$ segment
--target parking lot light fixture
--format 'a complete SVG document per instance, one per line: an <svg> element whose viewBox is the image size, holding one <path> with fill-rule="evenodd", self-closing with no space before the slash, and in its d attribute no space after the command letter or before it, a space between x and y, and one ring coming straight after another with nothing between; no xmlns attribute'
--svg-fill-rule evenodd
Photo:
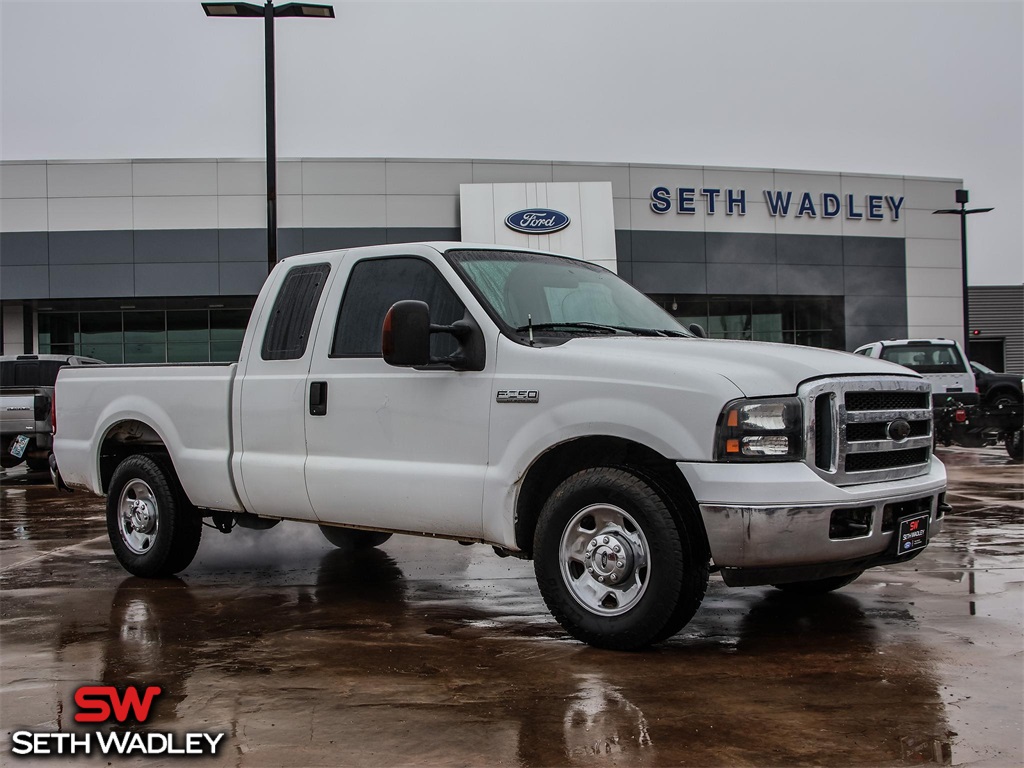
<svg viewBox="0 0 1024 768"><path fill-rule="evenodd" d="M265 32L266 125L267 163L267 252L268 272L273 269L277 260L276 117L274 70L274 18L280 17L335 18L333 6L313 3L291 2L276 6L268 0L263 6L244 2L205 2L201 4L207 16L217 18L264 18Z"/></svg>
<svg viewBox="0 0 1024 768"><path fill-rule="evenodd" d="M989 212L995 208L987 208L967 209L966 205L969 200L969 192L965 189L956 189L955 194L955 200L960 205L960 209L943 209L932 211L933 214L959 215L961 227L962 291L963 321L963 343L964 351L970 359L969 341L970 337L968 285L967 238L966 220L968 215Z"/></svg>

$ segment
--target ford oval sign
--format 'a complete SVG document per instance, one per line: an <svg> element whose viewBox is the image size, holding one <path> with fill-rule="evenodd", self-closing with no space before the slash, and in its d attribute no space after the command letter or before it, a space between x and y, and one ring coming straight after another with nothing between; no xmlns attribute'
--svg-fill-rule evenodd
<svg viewBox="0 0 1024 768"><path fill-rule="evenodd" d="M565 214L555 210L543 208L532 208L518 211L507 216L505 220L506 226L515 231L528 234L550 234L566 228L570 223L570 218Z"/></svg>

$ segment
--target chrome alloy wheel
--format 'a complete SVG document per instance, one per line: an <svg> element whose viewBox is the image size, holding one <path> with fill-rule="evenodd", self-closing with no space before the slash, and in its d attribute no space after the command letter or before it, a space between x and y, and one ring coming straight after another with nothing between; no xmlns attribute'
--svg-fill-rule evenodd
<svg viewBox="0 0 1024 768"><path fill-rule="evenodd" d="M157 503L152 489L145 481L136 478L128 482L123 488L119 498L117 519L120 536L127 547L135 554L144 554L150 550L155 541L159 525Z"/></svg>
<svg viewBox="0 0 1024 768"><path fill-rule="evenodd" d="M627 612L639 602L650 580L649 549L645 535L631 515L619 507L608 504L597 504L586 507L573 516L562 533L559 551L560 572L572 597L591 613L601 616L616 616Z"/></svg>

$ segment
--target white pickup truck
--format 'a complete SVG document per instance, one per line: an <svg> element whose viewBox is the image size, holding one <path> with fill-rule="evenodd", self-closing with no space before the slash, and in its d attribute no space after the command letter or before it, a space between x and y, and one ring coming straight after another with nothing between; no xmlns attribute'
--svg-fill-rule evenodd
<svg viewBox="0 0 1024 768"><path fill-rule="evenodd" d="M56 387L55 484L108 495L107 525L114 552L125 569L138 576L161 577L186 569L198 548L204 515L225 532L233 526L268 527L283 519L317 523L332 543L354 549L382 544L393 532L492 544L498 553L533 559L540 590L555 618L572 636L596 646L632 650L670 637L687 623L703 600L710 572L719 571L729 586L771 584L798 594L836 590L872 567L914 558L943 524L945 469L932 455L931 399L928 382L908 370L861 356L796 346L706 339L696 326L689 331L637 291L603 268L567 257L490 245L435 243L359 248L287 258L273 270L255 304L237 364L106 366L61 370Z"/></svg>

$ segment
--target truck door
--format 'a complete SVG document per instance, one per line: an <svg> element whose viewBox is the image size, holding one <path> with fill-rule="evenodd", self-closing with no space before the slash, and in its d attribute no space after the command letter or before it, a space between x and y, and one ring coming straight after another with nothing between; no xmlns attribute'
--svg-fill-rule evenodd
<svg viewBox="0 0 1024 768"><path fill-rule="evenodd" d="M240 453L237 459L249 511L269 516L302 519L316 519L306 491L303 471L306 455L305 420L305 388L313 347L309 342L315 332L314 321L319 317L318 308L330 278L330 263L294 265L284 276L268 310L263 310L249 343L236 413L240 427Z"/></svg>
<svg viewBox="0 0 1024 768"><path fill-rule="evenodd" d="M340 274L334 283L317 337L306 390L307 488L315 512L322 521L478 538L482 529L482 493L488 453L488 424L495 344L489 343L487 367L481 372L456 371L440 366L429 370L391 367L381 357L381 332L385 313L397 300L414 299L429 304L432 323L447 325L463 317L467 307L439 269L455 274L449 265L414 256L363 257L353 263L345 285ZM433 354L440 357L454 351L454 339L444 334L433 335Z"/></svg>

